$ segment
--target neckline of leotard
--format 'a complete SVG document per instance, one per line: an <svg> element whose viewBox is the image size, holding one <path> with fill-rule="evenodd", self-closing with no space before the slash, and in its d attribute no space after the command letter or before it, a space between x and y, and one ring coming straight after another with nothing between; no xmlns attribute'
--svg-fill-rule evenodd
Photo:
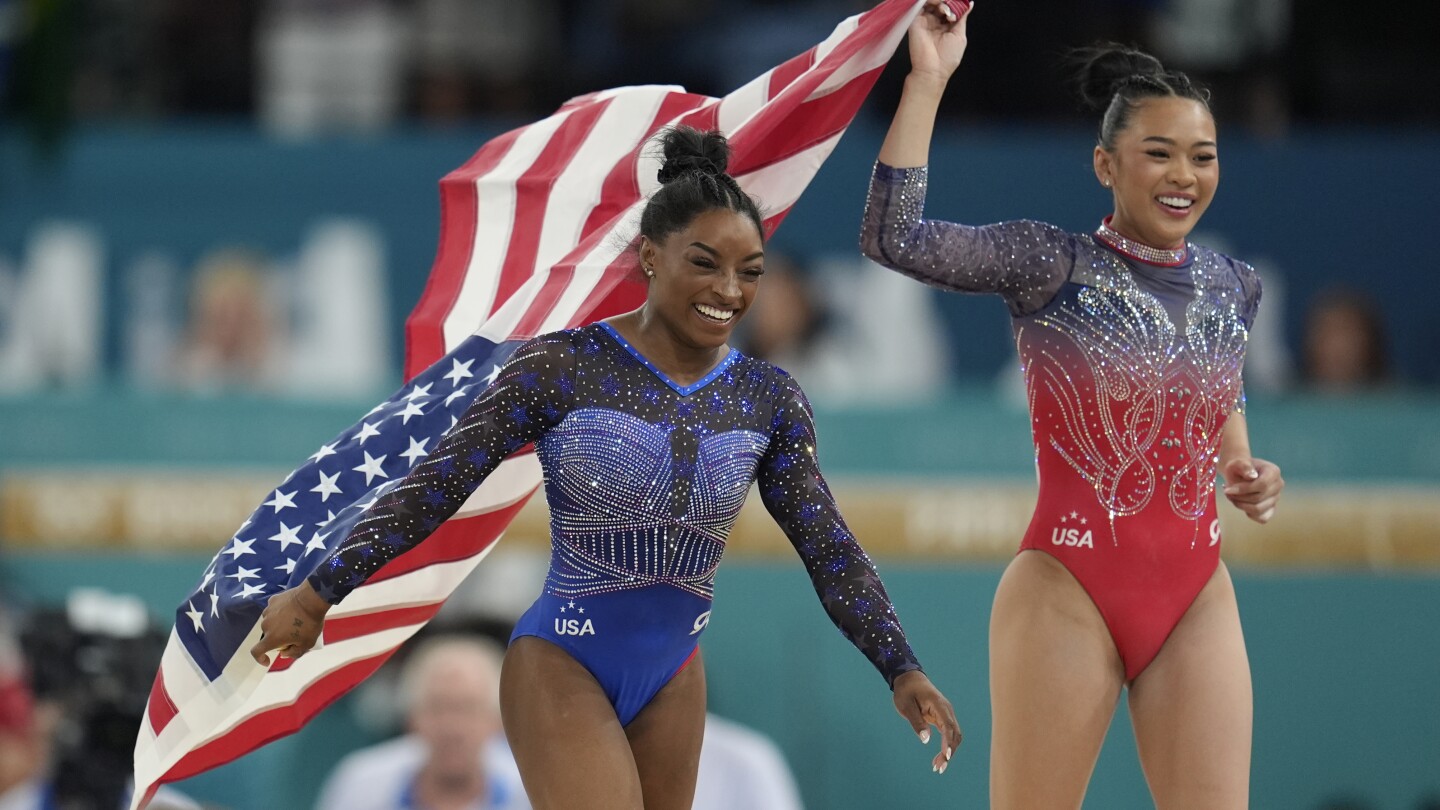
<svg viewBox="0 0 1440 810"><path fill-rule="evenodd" d="M1176 249L1161 249L1127 238L1110 227L1111 217L1107 215L1095 232L1097 240L1114 251L1128 258L1148 264L1170 268L1179 267L1187 263L1190 258L1190 253L1188 244Z"/></svg>
<svg viewBox="0 0 1440 810"><path fill-rule="evenodd" d="M679 395L686 396L700 390L725 372L739 357L740 353L732 347L727 354L715 367L699 380L687 386L682 386L672 379L631 344L609 323L601 321L597 324L613 339L634 358L658 377Z"/></svg>

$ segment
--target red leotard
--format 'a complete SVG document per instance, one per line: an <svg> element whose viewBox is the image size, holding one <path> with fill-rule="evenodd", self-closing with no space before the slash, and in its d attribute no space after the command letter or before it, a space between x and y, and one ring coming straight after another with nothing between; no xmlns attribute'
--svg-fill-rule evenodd
<svg viewBox="0 0 1440 810"><path fill-rule="evenodd" d="M1220 537L1215 493L1216 465L1222 429L1230 412L1243 410L1241 371L1246 343L1260 297L1259 279L1250 266L1196 245L1165 252L1127 241L1104 225L1094 234L1073 234L1043 223L1023 221L976 227L922 219L926 169L894 169L879 163L873 179L862 232L862 249L873 260L930 284L956 291L999 293L1008 303L1027 388L1039 479L1038 504L1020 548L1041 550L1059 559L1091 596L1106 623L1131 681L1149 664L1218 565Z"/></svg>

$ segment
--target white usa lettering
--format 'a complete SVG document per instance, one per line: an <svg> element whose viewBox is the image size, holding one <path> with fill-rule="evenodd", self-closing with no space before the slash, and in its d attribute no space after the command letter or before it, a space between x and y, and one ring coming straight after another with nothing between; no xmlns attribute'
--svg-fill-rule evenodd
<svg viewBox="0 0 1440 810"><path fill-rule="evenodd" d="M586 619L582 622L577 619L565 619L555 618L554 623L556 635L570 635L574 636L597 635L592 620Z"/></svg>
<svg viewBox="0 0 1440 810"><path fill-rule="evenodd" d="M1080 548L1094 548L1092 531L1087 529L1082 533L1077 529L1071 529L1053 528L1052 533L1052 544L1059 546L1061 545Z"/></svg>

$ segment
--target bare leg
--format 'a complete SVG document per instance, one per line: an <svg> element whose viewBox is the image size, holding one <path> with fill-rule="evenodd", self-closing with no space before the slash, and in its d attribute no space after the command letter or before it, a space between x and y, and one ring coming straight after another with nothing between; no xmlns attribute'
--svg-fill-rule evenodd
<svg viewBox="0 0 1440 810"><path fill-rule="evenodd" d="M991 807L995 810L1062 810L1080 807L1123 685L1123 667L1106 625L1087 593L1057 559L1038 551L1023 551L1010 563L997 590L990 624L990 676L993 725L991 760Z"/></svg>
<svg viewBox="0 0 1440 810"><path fill-rule="evenodd" d="M514 639L505 657L500 686L501 708L505 732L534 810L643 810L641 782L630 744L610 702L593 675L563 649L540 638L526 636Z"/></svg>
<svg viewBox="0 0 1440 810"><path fill-rule="evenodd" d="M1250 673L1232 581L1222 562L1155 658L1131 685L1129 701L1141 762L1158 810L1242 810L1248 806L1253 706Z"/></svg>
<svg viewBox="0 0 1440 810"><path fill-rule="evenodd" d="M698 651L695 658L661 690L625 729L639 774L646 810L688 810L692 807L705 724L706 682L701 658Z"/></svg>

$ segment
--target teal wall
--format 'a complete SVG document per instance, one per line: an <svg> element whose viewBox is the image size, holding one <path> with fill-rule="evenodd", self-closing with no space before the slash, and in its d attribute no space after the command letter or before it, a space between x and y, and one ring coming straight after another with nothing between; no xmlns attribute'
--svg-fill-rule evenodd
<svg viewBox="0 0 1440 810"><path fill-rule="evenodd" d="M999 567L879 565L914 645L933 678L955 705L967 738L949 772L938 778L929 771L929 756L893 709L883 681L828 623L798 563L729 560L717 581L717 608L703 643L713 709L771 733L790 758L808 806L817 810L869 810L896 807L986 808L989 720L986 669L986 627ZM1434 623L1440 612L1440 577L1260 572L1241 570L1236 576L1257 693L1252 807L1310 810L1339 793L1369 797L1373 810L1414 810L1423 794L1440 795L1440 649ZM333 761L367 739L351 715L353 703L343 699L300 734L180 785L193 796L236 810L307 808ZM97 585L141 594L157 616L168 616L207 559L200 556L150 558L29 554L0 560L0 586L6 593L42 600L58 599L74 584ZM1123 705L1102 754L1086 807L1139 808L1149 804Z"/></svg>
<svg viewBox="0 0 1440 810"><path fill-rule="evenodd" d="M141 253L159 249L187 267L212 247L241 244L280 256L293 254L314 222L329 215L361 218L376 225L386 244L393 317L388 328L398 349L402 317L418 299L433 259L439 219L438 181L507 125L497 122L469 129L278 142L249 127L189 126L78 130L55 160L37 161L19 135L0 132L0 254L17 259L34 225L56 217L93 224L106 244L112 291L124 290L119 272ZM1300 131L1285 139L1263 140L1222 132L1223 183L1202 227L1205 242L1218 240L1236 255L1284 274L1288 288L1288 310L1262 309L1262 317L1282 318L1290 346L1298 346L1304 311L1313 294L1334 282L1362 287L1380 299L1396 364L1407 379L1440 384L1440 324L1431 315L1426 258L1413 247L1418 236L1429 232L1439 135L1431 131ZM963 127L947 123L936 135L928 210L937 217L975 223L1034 217L1074 230L1091 230L1108 210L1091 168L1092 133L1086 129ZM774 247L799 256L854 255L868 172L883 138L884 126L863 116L848 132L775 238ZM937 294L960 379L989 379L1012 355L1005 308L996 300ZM123 294L107 297L112 335L125 306Z"/></svg>
<svg viewBox="0 0 1440 810"><path fill-rule="evenodd" d="M364 415L374 403L300 403L230 396L223 398L158 397L116 390L0 399L0 468L123 463L178 466L267 465L288 469ZM1033 450L1025 411L1001 402L989 391L962 390L934 403L899 407L835 409L816 403L821 455L827 474L906 477L979 475L1033 480ZM1288 480L1403 482L1440 482L1440 393L1428 392L1340 398L1251 398L1248 417L1255 454L1280 462Z"/></svg>

